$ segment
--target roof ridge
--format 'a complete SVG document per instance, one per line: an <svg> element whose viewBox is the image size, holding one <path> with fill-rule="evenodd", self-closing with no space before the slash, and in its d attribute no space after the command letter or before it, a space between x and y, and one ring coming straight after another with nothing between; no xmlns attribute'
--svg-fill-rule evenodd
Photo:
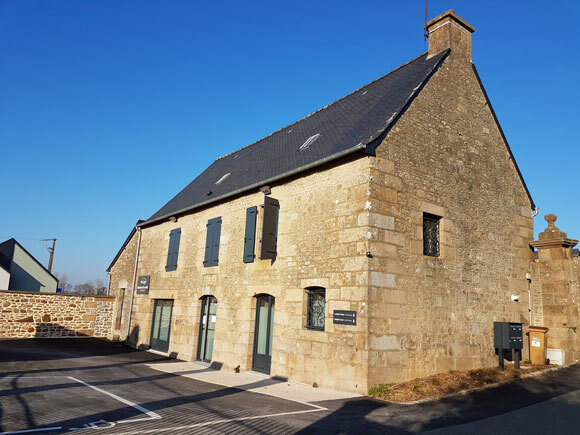
<svg viewBox="0 0 580 435"><path fill-rule="evenodd" d="M220 160L254 145L273 135L293 126L315 114L339 102L361 90L371 85L406 66L424 56L428 53L426 51L418 56L368 83L354 90L340 98L306 115L302 118L275 131L243 147L226 154L217 158L216 161Z"/></svg>

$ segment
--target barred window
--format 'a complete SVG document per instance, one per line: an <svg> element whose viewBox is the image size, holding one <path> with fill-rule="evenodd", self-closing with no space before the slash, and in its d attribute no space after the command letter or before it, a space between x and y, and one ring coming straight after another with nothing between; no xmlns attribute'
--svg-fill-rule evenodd
<svg viewBox="0 0 580 435"><path fill-rule="evenodd" d="M439 257L440 253L439 244L440 246L439 229L439 224L441 217L427 213L423 213L423 252L425 256Z"/></svg>
<svg viewBox="0 0 580 435"><path fill-rule="evenodd" d="M320 287L314 287L309 289L308 288L307 299L307 322L306 326L308 329L319 330L324 330L325 324L325 289Z"/></svg>

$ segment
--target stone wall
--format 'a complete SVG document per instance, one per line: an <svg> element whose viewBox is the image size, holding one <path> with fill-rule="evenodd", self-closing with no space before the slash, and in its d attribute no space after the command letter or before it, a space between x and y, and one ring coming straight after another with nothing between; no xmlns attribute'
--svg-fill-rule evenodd
<svg viewBox="0 0 580 435"><path fill-rule="evenodd" d="M526 277L533 254L529 246L533 239L532 206L469 60L451 53L377 150L370 188L370 217L381 216L371 230L370 248L373 258L370 263L369 314L369 383L393 382L455 369L461 370L497 364L493 344L493 321L528 322L528 297ZM423 254L423 212L440 217L440 257L431 257ZM511 295L519 295L519 302L511 302Z"/></svg>
<svg viewBox="0 0 580 435"><path fill-rule="evenodd" d="M0 338L47 338L85 336L106 337L110 335L114 297L65 295L51 293L0 291Z"/></svg>

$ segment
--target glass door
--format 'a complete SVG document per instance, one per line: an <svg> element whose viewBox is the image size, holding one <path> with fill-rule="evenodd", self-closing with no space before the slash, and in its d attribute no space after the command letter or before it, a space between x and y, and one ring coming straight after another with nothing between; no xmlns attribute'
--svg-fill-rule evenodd
<svg viewBox="0 0 580 435"><path fill-rule="evenodd" d="M217 299L212 296L203 297L200 322L197 359L206 362L211 362L212 358L215 328L217 307Z"/></svg>
<svg viewBox="0 0 580 435"><path fill-rule="evenodd" d="M151 349L163 352L167 352L169 348L170 331L172 314L173 300L165 300L157 299L154 303L154 309L152 323L150 344Z"/></svg>
<svg viewBox="0 0 580 435"><path fill-rule="evenodd" d="M274 320L274 307L275 297L268 295L262 295L257 298L254 341L253 358L253 362L252 366L253 370L258 371L269 375L270 371L272 350L272 343Z"/></svg>

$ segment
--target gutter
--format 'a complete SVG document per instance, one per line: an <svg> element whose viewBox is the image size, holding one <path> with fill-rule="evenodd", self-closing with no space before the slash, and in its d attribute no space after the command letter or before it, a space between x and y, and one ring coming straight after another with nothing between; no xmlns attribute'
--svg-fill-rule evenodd
<svg viewBox="0 0 580 435"><path fill-rule="evenodd" d="M137 275L138 260L139 256L141 237L141 227L135 227L138 232L138 239L136 252L135 261L133 280L130 303L127 327L125 342L127 345L129 338L130 328L131 322L133 305L134 301L135 287Z"/></svg>
<svg viewBox="0 0 580 435"><path fill-rule="evenodd" d="M351 154L366 148L366 144L360 143L355 146L339 152L303 166L291 170L284 173L239 189L205 201L162 216L160 217L143 222L136 227L139 229L143 226L149 225L166 219L172 216L179 215L218 201L252 190L293 175L297 174L326 163Z"/></svg>

